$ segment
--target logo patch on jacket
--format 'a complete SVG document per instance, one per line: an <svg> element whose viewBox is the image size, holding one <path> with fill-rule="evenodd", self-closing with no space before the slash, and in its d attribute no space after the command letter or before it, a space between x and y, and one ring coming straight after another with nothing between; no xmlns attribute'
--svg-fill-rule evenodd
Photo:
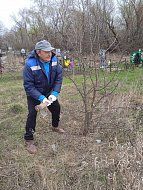
<svg viewBox="0 0 143 190"><path fill-rule="evenodd" d="M56 66L57 64L57 62L52 62L52 66Z"/></svg>
<svg viewBox="0 0 143 190"><path fill-rule="evenodd" d="M38 65L39 66L34 66L30 67L32 71L39 70L42 68Z"/></svg>

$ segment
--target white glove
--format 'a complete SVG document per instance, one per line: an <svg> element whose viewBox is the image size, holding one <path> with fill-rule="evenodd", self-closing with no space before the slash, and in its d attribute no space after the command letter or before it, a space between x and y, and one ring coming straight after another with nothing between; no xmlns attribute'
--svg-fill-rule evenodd
<svg viewBox="0 0 143 190"><path fill-rule="evenodd" d="M44 98L42 102L43 103L47 103L47 106L51 105L52 102L46 98Z"/></svg>
<svg viewBox="0 0 143 190"><path fill-rule="evenodd" d="M48 98L49 101L53 103L53 102L57 100L56 96L52 95L51 94Z"/></svg>

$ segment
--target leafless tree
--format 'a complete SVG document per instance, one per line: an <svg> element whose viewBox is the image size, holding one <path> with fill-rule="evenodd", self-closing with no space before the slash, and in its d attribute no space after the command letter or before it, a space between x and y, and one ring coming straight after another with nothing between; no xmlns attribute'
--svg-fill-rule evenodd
<svg viewBox="0 0 143 190"><path fill-rule="evenodd" d="M124 45L129 51L129 49L133 49L142 48L142 44L143 44L142 40L143 22L143 1L141 0L132 0L126 1L126 0L124 1L120 1L119 5L119 9L121 14L120 21L120 26L122 29L122 36L124 36L124 42L121 43Z"/></svg>

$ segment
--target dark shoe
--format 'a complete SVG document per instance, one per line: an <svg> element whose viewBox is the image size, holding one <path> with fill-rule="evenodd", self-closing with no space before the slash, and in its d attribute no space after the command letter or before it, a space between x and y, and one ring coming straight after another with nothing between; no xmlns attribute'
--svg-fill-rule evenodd
<svg viewBox="0 0 143 190"><path fill-rule="evenodd" d="M34 146L34 141L32 140L26 140L25 142L27 149L27 151L31 154L35 154L37 151L37 149L35 145Z"/></svg>
<svg viewBox="0 0 143 190"><path fill-rule="evenodd" d="M56 127L52 127L52 131L55 132L62 134L66 133L64 132L66 131L61 128Z"/></svg>

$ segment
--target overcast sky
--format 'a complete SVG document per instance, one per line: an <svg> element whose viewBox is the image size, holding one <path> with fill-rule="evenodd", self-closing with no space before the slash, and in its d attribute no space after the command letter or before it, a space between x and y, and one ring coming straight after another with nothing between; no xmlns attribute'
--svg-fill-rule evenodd
<svg viewBox="0 0 143 190"><path fill-rule="evenodd" d="M0 20L6 28L10 29L14 24L10 16L11 15L15 14L15 15L19 12L19 8L20 9L27 7L26 8L30 7L30 3L31 4L30 0L0 0Z"/></svg>

